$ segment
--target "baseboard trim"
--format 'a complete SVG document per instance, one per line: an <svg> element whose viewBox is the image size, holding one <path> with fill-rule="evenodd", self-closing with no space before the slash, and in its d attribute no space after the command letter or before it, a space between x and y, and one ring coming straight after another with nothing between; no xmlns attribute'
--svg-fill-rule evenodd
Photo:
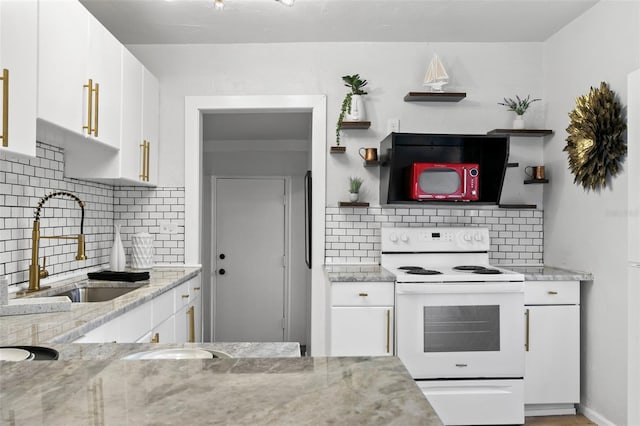
<svg viewBox="0 0 640 426"><path fill-rule="evenodd" d="M595 423L599 426L616 426L616 424L612 422L603 416L599 413L581 404L578 407L578 412L582 414L590 420Z"/></svg>
<svg viewBox="0 0 640 426"><path fill-rule="evenodd" d="M543 416L566 415L576 415L576 409L574 404L525 404L525 416Z"/></svg>

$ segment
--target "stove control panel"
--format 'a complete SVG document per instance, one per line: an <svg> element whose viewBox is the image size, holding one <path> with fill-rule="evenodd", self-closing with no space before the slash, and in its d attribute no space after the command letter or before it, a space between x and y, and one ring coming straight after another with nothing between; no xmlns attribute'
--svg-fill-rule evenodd
<svg viewBox="0 0 640 426"><path fill-rule="evenodd" d="M404 251L421 252L457 252L480 251L488 251L490 246L490 241L488 228L468 227L440 227L436 228L431 227L427 228L381 228L382 252Z"/></svg>

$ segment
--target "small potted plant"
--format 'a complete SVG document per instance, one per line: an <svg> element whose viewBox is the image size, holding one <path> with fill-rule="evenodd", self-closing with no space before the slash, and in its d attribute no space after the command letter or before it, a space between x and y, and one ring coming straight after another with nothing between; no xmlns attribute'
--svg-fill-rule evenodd
<svg viewBox="0 0 640 426"><path fill-rule="evenodd" d="M349 194L350 192L349 198L351 202L355 202L358 201L360 188L361 188L363 181L361 178L357 177L349 177Z"/></svg>
<svg viewBox="0 0 640 426"><path fill-rule="evenodd" d="M367 85L367 81L360 78L359 74L355 74L353 75L347 75L342 77L345 86L351 88L350 92L346 94L341 106L341 110L338 119L336 127L336 146L340 146L340 132L342 124L344 120L351 121L360 121L364 120L364 105L361 96L368 93L362 89Z"/></svg>
<svg viewBox="0 0 640 426"><path fill-rule="evenodd" d="M513 129L524 129L524 121L523 116L533 102L542 100L538 98L531 99L529 94L526 98L521 98L516 94L515 100L511 98L503 98L504 102L500 102L497 104L507 107L509 111L512 111L516 113L516 117L513 122Z"/></svg>

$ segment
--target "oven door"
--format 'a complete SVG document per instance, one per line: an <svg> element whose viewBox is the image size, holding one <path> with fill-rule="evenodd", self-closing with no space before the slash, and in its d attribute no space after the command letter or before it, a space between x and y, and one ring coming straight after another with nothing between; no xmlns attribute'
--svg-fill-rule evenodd
<svg viewBox="0 0 640 426"><path fill-rule="evenodd" d="M415 379L466 378L521 378L524 374L524 296L521 283L483 283L426 283L396 284L396 342L397 354Z"/></svg>

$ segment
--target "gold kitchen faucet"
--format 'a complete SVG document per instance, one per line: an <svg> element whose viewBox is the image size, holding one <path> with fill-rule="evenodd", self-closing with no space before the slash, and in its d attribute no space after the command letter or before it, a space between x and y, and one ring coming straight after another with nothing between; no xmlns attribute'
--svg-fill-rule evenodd
<svg viewBox="0 0 640 426"><path fill-rule="evenodd" d="M17 293L20 295L36 292L50 287L40 287L40 280L47 277L49 273L46 269L46 256L44 257L42 269L39 264L39 247L40 239L44 238L51 239L70 239L77 240L78 245L77 250L76 260L84 260L87 258L85 254L85 237L83 233L84 215L84 209L85 203L72 193L61 191L50 193L40 200L35 211L35 218L33 223L32 238L32 252L31 263L29 269L29 286L27 290ZM68 197L76 201L81 208L81 212L80 233L75 236L40 236L40 212L45 203L50 199L55 197Z"/></svg>

